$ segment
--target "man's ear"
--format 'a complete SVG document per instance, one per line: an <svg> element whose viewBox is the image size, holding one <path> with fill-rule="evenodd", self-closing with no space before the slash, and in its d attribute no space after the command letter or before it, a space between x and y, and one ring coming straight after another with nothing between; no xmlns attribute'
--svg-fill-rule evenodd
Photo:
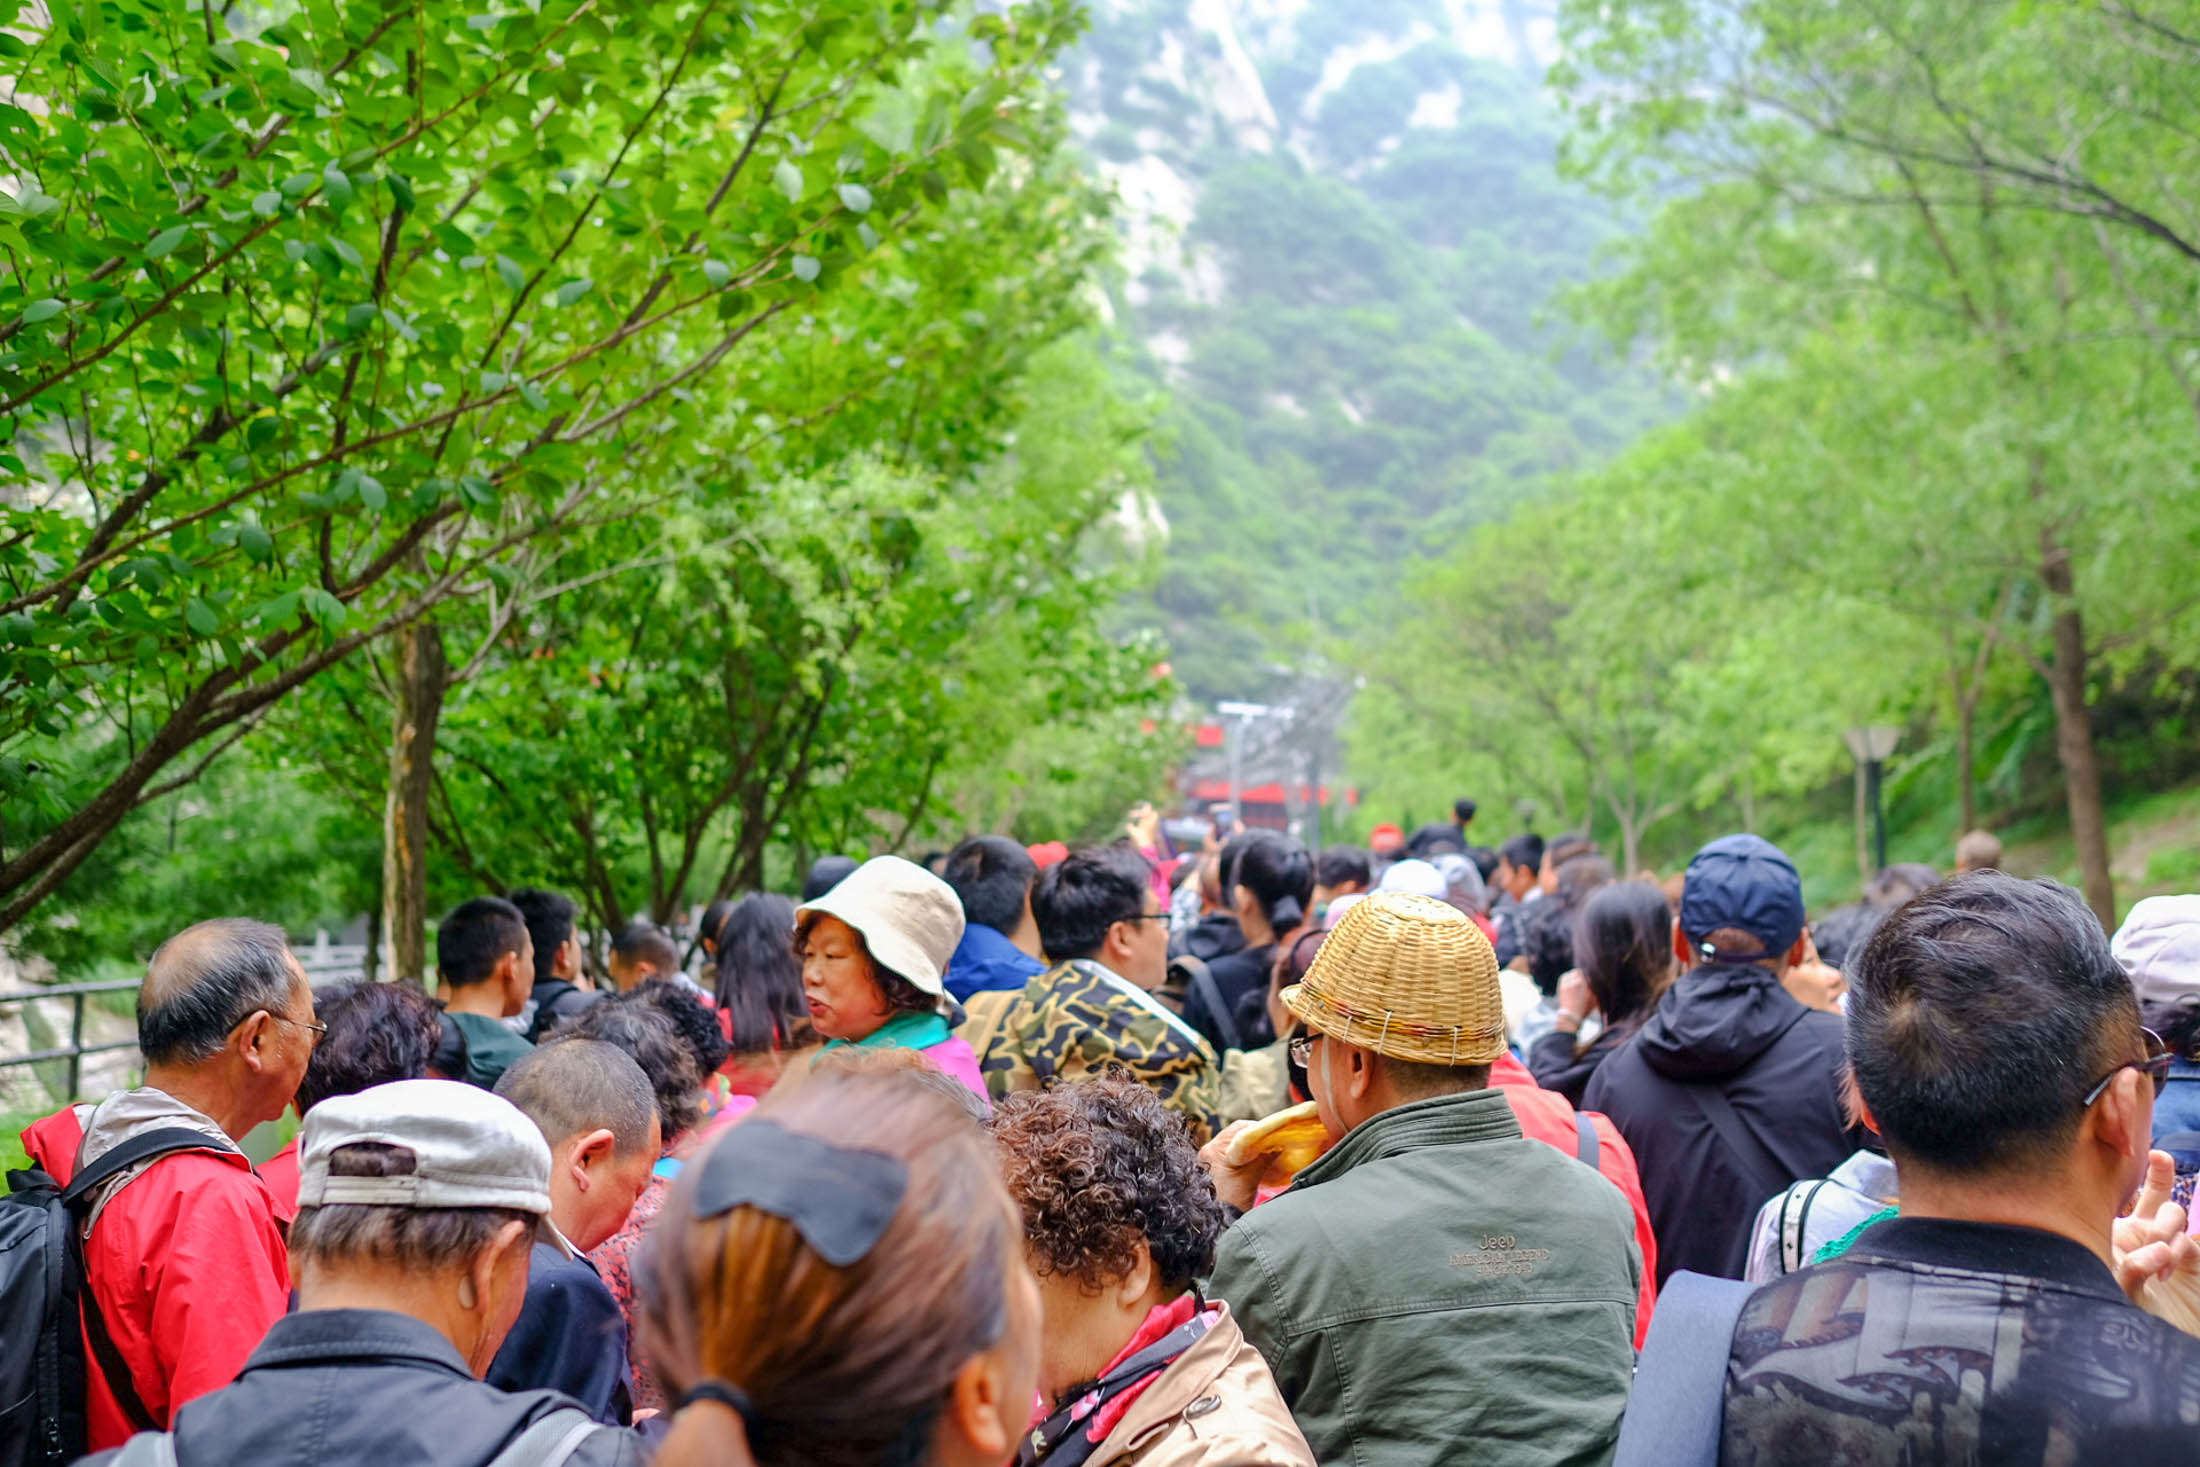
<svg viewBox="0 0 2200 1467"><path fill-rule="evenodd" d="M1673 947L1677 957L1684 968L1696 966L1697 961L1697 953L1681 928L1679 921L1675 919L1673 926Z"/></svg>
<svg viewBox="0 0 2200 1467"><path fill-rule="evenodd" d="M1807 927L1797 938L1781 959L1783 968L1799 967L1815 956Z"/></svg>
<svg viewBox="0 0 2200 1467"><path fill-rule="evenodd" d="M232 1032L240 1055L248 1066L256 1072L265 1068L270 1061L273 1034L277 1021L268 1010L256 1010L241 1021Z"/></svg>
<svg viewBox="0 0 2200 1467"><path fill-rule="evenodd" d="M1142 1241L1134 1246L1134 1260L1131 1268L1115 1286L1114 1291L1118 1304L1128 1308L1144 1298L1153 1285L1155 1272L1150 1246Z"/></svg>
<svg viewBox="0 0 2200 1467"><path fill-rule="evenodd" d="M1374 1087L1376 1076L1377 1056L1371 1051L1361 1049L1356 1046L1339 1046L1344 1048L1348 1056L1347 1067L1348 1071L1347 1092L1356 1099L1365 1099Z"/></svg>
<svg viewBox="0 0 2200 1467"><path fill-rule="evenodd" d="M608 1128L599 1128L584 1134L572 1143L570 1167L576 1184L584 1190L591 1184L593 1170L598 1163L608 1164L616 1154L616 1137Z"/></svg>
<svg viewBox="0 0 2200 1467"><path fill-rule="evenodd" d="M2137 1069L2126 1069L2118 1072L2089 1113L2088 1122L2100 1143L2120 1156L2144 1158L2152 1146L2151 1121L2151 1080Z"/></svg>

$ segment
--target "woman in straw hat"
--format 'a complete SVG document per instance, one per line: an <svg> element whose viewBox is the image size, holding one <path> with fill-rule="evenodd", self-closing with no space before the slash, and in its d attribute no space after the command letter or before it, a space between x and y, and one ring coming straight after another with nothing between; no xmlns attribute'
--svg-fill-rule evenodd
<svg viewBox="0 0 2200 1467"><path fill-rule="evenodd" d="M1352 1461L1366 1467L1427 1467L1467 1457L1496 1467L1609 1459L1631 1378L1635 1315L1643 1266L1627 1201L1589 1166L1525 1135L1504 1095L1489 1087L1490 1066L1507 1051L1497 964L1488 940L1463 912L1431 897L1379 892L1354 905L1330 933L1303 979L1280 998L1308 1032L1293 1044L1332 1147L1280 1196L1244 1216L1222 1237L1211 1285L1267 1361L1317 1461ZM1268 1158L1227 1159L1232 1127L1203 1152L1223 1201L1245 1207Z"/></svg>
<svg viewBox="0 0 2200 1467"><path fill-rule="evenodd" d="M961 1012L944 990L944 973L965 929L962 907L952 888L914 863L891 855L872 858L819 898L797 909L794 942L802 961L804 995L812 1023L828 1051L843 1047L913 1049L983 1099L987 1092L971 1047L951 1032Z"/></svg>

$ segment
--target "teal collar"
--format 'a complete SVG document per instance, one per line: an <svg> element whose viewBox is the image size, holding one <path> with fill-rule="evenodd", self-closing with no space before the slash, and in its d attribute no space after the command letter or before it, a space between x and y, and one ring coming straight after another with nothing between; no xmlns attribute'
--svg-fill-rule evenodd
<svg viewBox="0 0 2200 1467"><path fill-rule="evenodd" d="M893 1015L878 1029L858 1041L832 1040L823 1047L828 1051L844 1047L859 1049L886 1049L895 1048L926 1049L946 1041L952 1034L947 1019L936 1012L918 1012L904 1010Z"/></svg>

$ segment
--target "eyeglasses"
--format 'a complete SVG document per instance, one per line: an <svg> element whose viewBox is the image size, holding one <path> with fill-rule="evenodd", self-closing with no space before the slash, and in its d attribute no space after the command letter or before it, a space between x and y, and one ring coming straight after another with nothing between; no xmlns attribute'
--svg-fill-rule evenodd
<svg viewBox="0 0 2200 1467"><path fill-rule="evenodd" d="M1303 1035L1291 1039L1287 1046L1287 1054L1290 1062L1301 1069L1310 1068L1313 1043L1317 1035Z"/></svg>
<svg viewBox="0 0 2200 1467"><path fill-rule="evenodd" d="M2084 1097L2083 1105L2088 1108L2097 1101L2117 1075L2128 1069L2137 1069L2151 1080L2157 1099L2163 1093L2174 1058L2164 1040L2153 1031L2142 1029L2148 1053L2145 1059L2120 1065L2103 1077Z"/></svg>
<svg viewBox="0 0 2200 1467"><path fill-rule="evenodd" d="M327 1034L327 1025L318 1021L299 1021L280 1014L270 1012L269 1016L277 1021L305 1028L313 1032L314 1038L313 1042L316 1046Z"/></svg>
<svg viewBox="0 0 2200 1467"><path fill-rule="evenodd" d="M1166 912L1142 912L1137 914L1118 919L1125 921L1169 921L1171 914Z"/></svg>

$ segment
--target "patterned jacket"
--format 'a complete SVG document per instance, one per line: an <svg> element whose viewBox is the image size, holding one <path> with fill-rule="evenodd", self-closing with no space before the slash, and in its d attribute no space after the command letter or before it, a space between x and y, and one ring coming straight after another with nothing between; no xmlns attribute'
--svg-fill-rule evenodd
<svg viewBox="0 0 2200 1467"><path fill-rule="evenodd" d="M1201 1141L1217 1130L1222 1064L1205 1040L1148 994L1091 959L1071 959L1034 978L1022 990L973 993L966 1022L958 1032L976 1052L989 1093L996 1101L1011 1093L1045 1088L1099 1071L1111 1062L1120 1064L1188 1119Z"/></svg>

